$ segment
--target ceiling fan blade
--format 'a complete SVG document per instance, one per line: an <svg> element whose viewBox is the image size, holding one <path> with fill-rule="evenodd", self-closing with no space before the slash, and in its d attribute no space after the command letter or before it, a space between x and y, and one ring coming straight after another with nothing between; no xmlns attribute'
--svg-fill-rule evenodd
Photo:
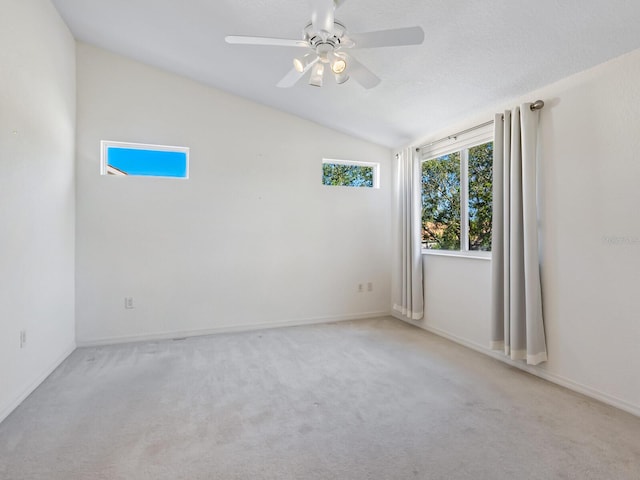
<svg viewBox="0 0 640 480"><path fill-rule="evenodd" d="M349 37L355 44L353 48L369 48L395 46L416 45L424 43L424 31L420 26L412 27L360 33L356 34L350 34Z"/></svg>
<svg viewBox="0 0 640 480"><path fill-rule="evenodd" d="M370 89L378 85L382 80L378 77L370 70L358 61L352 56L345 53L340 53L345 59L347 63L347 69L346 71L350 77L354 79L366 89Z"/></svg>
<svg viewBox="0 0 640 480"><path fill-rule="evenodd" d="M304 72L300 73L294 67L277 83L277 87L282 88L289 88L293 86L304 76Z"/></svg>
<svg viewBox="0 0 640 480"><path fill-rule="evenodd" d="M308 43L303 40L285 39L263 37L241 36L226 36L225 41L230 44L254 45L269 46L301 47L309 47Z"/></svg>
<svg viewBox="0 0 640 480"><path fill-rule="evenodd" d="M315 59L306 65L304 69L300 73L295 67L291 70L278 82L277 87L282 88L288 88L292 87L304 76L307 71L311 68L319 61L319 57L316 57Z"/></svg>
<svg viewBox="0 0 640 480"><path fill-rule="evenodd" d="M334 26L334 22L335 0L309 0L311 7L311 20L313 28L316 32L325 32L329 34L333 32Z"/></svg>

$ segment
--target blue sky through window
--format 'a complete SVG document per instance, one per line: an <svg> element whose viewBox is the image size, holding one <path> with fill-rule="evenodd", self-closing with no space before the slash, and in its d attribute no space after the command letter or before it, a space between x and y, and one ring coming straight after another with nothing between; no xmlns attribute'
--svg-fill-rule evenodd
<svg viewBox="0 0 640 480"><path fill-rule="evenodd" d="M182 152L147 149L138 149L118 147L108 147L108 165L116 168L129 175L171 177L186 178L187 172L187 152Z"/></svg>

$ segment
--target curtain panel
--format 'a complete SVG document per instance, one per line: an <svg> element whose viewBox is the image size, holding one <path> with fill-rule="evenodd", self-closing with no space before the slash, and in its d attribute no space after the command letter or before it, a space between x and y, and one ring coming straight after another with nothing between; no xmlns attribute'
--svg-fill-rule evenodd
<svg viewBox="0 0 640 480"><path fill-rule="evenodd" d="M395 228L396 244L394 251L393 298L393 310L404 317L411 320L418 320L423 318L424 303L423 294L423 281L421 243L421 180L420 161L415 157L413 148L406 148L398 154L396 166L396 180L394 196L394 202L396 222Z"/></svg>
<svg viewBox="0 0 640 480"><path fill-rule="evenodd" d="M513 360L526 360L527 364L535 365L547 360L547 354L541 294L539 255L536 175L538 110L532 111L531 104L524 104L520 107L495 117L493 188L492 273L492 349L501 350Z"/></svg>

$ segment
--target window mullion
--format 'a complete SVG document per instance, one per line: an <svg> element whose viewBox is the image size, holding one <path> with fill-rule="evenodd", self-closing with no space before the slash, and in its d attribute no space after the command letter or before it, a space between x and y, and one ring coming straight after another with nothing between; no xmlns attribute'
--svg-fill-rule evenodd
<svg viewBox="0 0 640 480"><path fill-rule="evenodd" d="M460 239L461 243L460 248L461 251L469 251L469 210L468 205L469 191L468 172L469 150L465 148L460 153L460 210L461 208L460 217L461 224L460 227Z"/></svg>

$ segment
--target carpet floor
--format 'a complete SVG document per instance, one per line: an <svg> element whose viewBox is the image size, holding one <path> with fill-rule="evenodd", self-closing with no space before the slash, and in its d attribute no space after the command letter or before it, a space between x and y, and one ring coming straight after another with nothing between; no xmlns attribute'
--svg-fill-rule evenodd
<svg viewBox="0 0 640 480"><path fill-rule="evenodd" d="M496 360L390 318L377 319L190 338L184 340L141 343L78 349L0 425L0 478L4 480L219 479L450 479L581 479L640 479L640 419L522 372Z"/></svg>

